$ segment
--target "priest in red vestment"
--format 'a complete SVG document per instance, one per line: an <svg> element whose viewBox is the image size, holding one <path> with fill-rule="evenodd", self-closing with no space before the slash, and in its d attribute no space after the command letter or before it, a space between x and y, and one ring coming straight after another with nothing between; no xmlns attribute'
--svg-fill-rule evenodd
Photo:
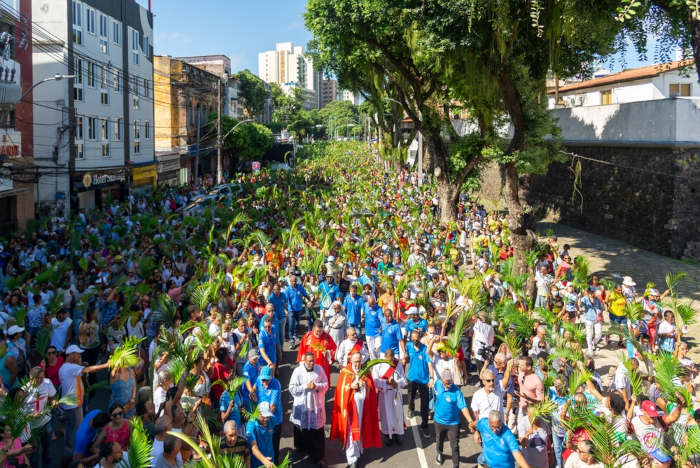
<svg viewBox="0 0 700 468"><path fill-rule="evenodd" d="M346 452L347 462L351 468L356 468L358 460L364 448L382 446L379 428L379 420L377 392L370 374L358 379L361 368L361 353L352 353L349 364L340 372L335 393L330 439L340 439Z"/></svg>
<svg viewBox="0 0 700 468"><path fill-rule="evenodd" d="M311 351L314 355L315 363L323 368L330 383L330 363L335 355L337 346L329 334L324 331L323 324L320 320L316 320L313 325L312 330L306 333L300 341L300 345L298 349L297 362L302 362L306 353Z"/></svg>

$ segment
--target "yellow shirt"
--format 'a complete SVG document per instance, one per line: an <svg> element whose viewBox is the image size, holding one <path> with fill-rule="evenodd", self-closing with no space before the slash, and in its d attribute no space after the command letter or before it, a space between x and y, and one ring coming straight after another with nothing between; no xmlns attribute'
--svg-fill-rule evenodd
<svg viewBox="0 0 700 468"><path fill-rule="evenodd" d="M609 302L609 312L614 315L620 317L626 316L624 310L626 303L625 296L614 291L610 293Z"/></svg>

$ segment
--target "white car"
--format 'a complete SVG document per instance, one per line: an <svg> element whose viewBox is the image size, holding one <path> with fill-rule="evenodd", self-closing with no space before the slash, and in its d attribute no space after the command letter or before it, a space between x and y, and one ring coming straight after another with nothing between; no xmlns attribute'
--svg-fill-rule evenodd
<svg viewBox="0 0 700 468"><path fill-rule="evenodd" d="M240 195L243 191L243 187L237 183L233 183L229 184L225 184L219 185L213 188L209 193L210 196L214 196L218 198L226 197L227 198Z"/></svg>
<svg viewBox="0 0 700 468"><path fill-rule="evenodd" d="M217 196L213 195L206 195L192 203L182 208L181 213L185 216L195 216L202 215L210 209L215 208L217 200Z"/></svg>

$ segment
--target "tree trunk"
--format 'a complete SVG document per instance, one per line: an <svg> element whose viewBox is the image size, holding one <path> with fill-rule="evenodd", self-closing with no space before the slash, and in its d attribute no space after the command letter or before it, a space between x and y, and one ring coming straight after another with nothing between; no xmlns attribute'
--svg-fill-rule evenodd
<svg viewBox="0 0 700 468"><path fill-rule="evenodd" d="M446 224L457 219L457 201L459 194L459 187L457 187L446 177L437 177L437 189L440 212L440 222Z"/></svg>
<svg viewBox="0 0 700 468"><path fill-rule="evenodd" d="M691 40L692 54L694 58L695 62L696 73L700 80L700 20L696 19L691 19Z"/></svg>

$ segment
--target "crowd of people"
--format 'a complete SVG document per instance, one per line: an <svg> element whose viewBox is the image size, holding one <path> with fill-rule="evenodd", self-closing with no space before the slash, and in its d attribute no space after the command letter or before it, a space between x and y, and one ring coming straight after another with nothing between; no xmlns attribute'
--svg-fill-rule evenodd
<svg viewBox="0 0 700 468"><path fill-rule="evenodd" d="M684 275L667 275L667 289L661 294L655 285L638 286L630 275L615 280L589 274L585 259L575 257L552 236L541 237L532 252L513 251L505 216L460 197L457 221L441 226L434 186L421 184L409 172L385 173L365 147L339 143L317 150L326 154L301 159L295 171L239 175L241 194L223 197L207 212L191 216L180 211L205 188L161 188L150 197L110 202L105 210L80 211L74 219L48 218L32 232L18 233L0 243L0 423L2 427L0 451L3 467L71 466L82 467L149 466L174 468L206 458L219 467L236 457L245 466L283 466L290 461L279 453L283 425L291 427L295 452L317 466L327 466L327 439L340 441L348 466L356 468L365 449L403 445L407 427L416 425L423 447L436 442L436 464L460 465L460 438L468 431L481 448L477 463L483 467L568 468L689 466L700 462L700 432L694 410L697 369L682 338L694 311L679 300L677 288ZM599 366L600 355L614 356L621 349L614 365ZM50 455L59 440L65 456L59 461ZM280 366L292 367L291 377L281 382ZM109 401L94 405L106 393Z"/></svg>

